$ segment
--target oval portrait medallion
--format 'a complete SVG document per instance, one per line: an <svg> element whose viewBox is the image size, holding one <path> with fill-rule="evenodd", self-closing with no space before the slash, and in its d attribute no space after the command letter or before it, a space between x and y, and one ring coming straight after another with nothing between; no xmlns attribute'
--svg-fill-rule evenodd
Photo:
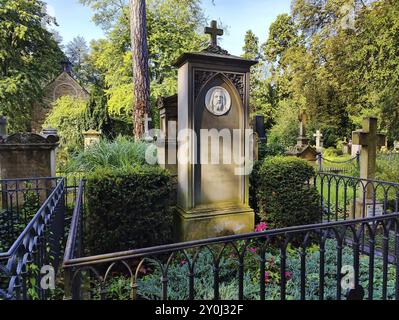
<svg viewBox="0 0 399 320"><path fill-rule="evenodd" d="M208 91L205 98L205 104L208 111L217 116L220 116L225 114L230 110L231 106L231 99L230 95L226 89L220 86L215 86Z"/></svg>

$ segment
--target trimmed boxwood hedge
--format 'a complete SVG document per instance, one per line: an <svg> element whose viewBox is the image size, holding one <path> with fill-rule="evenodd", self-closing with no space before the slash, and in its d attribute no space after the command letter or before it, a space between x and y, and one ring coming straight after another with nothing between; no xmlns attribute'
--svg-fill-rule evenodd
<svg viewBox="0 0 399 320"><path fill-rule="evenodd" d="M267 158L255 167L255 171L251 181L256 182L252 188L255 192L256 204L261 220L267 222L270 228L282 228L291 226L311 224L320 222L321 214L321 210L319 204L319 195L317 189L312 183L315 172L312 166L305 160L294 157L285 157L279 156Z"/></svg>
<svg viewBox="0 0 399 320"><path fill-rule="evenodd" d="M96 171L87 178L87 209L85 246L91 255L146 247L164 244L172 242L172 229L173 213L172 209L174 197L172 179L171 175L167 171L157 167L135 167L130 169L118 170L102 169Z"/></svg>

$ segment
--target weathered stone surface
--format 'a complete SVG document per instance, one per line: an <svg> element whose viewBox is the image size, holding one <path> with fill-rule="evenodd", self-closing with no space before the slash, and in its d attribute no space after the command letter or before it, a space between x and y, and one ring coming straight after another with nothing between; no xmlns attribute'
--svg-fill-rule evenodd
<svg viewBox="0 0 399 320"><path fill-rule="evenodd" d="M230 154L232 159L237 158L250 158L244 147L245 137L245 130L249 128L249 83L250 67L257 62L229 55L214 42L210 49L200 53L184 53L174 65L179 68L178 75L178 125L179 131L189 129L189 133L184 141L179 141L178 153L187 155L189 162L178 163L178 195L176 221L178 240L191 240L252 231L254 226L254 214L248 205L248 176L236 174L237 164L234 160L229 163L223 161L225 154ZM202 136L201 130L213 129L219 134L223 130L231 133L235 130L241 130L238 136L238 140L233 142L232 133L230 142L216 136L216 146L219 141L219 151L205 147L204 142L211 139L208 134ZM207 101L206 96L214 87L223 87L224 97L216 103L216 108L219 112L213 112L215 106L206 108ZM220 159L217 163L212 163L212 157ZM187 151L184 146L189 146Z"/></svg>
<svg viewBox="0 0 399 320"><path fill-rule="evenodd" d="M378 128L376 118L369 117L363 120L363 129L352 132L352 141L353 145L361 146L360 155L360 178L373 180L375 177L376 167L377 149L380 147L385 146L386 142L386 136L377 132ZM374 189L372 184L370 184L365 187L365 195L363 188L361 186L359 199L358 199L356 208L354 209L356 217L364 217L366 209L365 208L366 204L373 203L374 193Z"/></svg>
<svg viewBox="0 0 399 320"><path fill-rule="evenodd" d="M82 133L84 137L84 147L87 148L96 143L100 142L101 134L101 132L99 131L93 130L83 131Z"/></svg>
<svg viewBox="0 0 399 320"><path fill-rule="evenodd" d="M305 112L302 109L298 116L299 124L299 134L297 140L297 144L286 151L287 155L292 156L298 157L312 162L315 162L319 153L315 148L309 145L309 141L306 136L306 127L307 117Z"/></svg>
<svg viewBox="0 0 399 320"><path fill-rule="evenodd" d="M41 135L33 133L17 133L12 135L0 138L0 178L3 179L26 178L33 177L48 177L55 176L55 151L58 146L59 137L53 134L49 135Z"/></svg>
<svg viewBox="0 0 399 320"><path fill-rule="evenodd" d="M158 159L160 166L164 168L169 170L173 174L177 174L177 134L178 130L177 125L177 106L178 96L174 95L169 97L160 97L157 102L160 114L160 129L164 137L160 137L158 143Z"/></svg>

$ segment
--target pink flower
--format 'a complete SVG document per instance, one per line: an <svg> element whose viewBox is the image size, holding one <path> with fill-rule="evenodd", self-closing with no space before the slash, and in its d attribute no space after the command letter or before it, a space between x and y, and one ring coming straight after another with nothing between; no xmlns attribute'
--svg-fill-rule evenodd
<svg viewBox="0 0 399 320"><path fill-rule="evenodd" d="M266 271L264 275L265 275L265 281L266 283L269 282L270 278L269 272Z"/></svg>
<svg viewBox="0 0 399 320"><path fill-rule="evenodd" d="M263 222L259 223L257 226L256 224L255 231L256 232L262 232L266 230L267 228L268 230L268 226L267 223Z"/></svg>
<svg viewBox="0 0 399 320"><path fill-rule="evenodd" d="M285 275L286 279L289 280L292 278L292 273L287 271L286 270Z"/></svg>
<svg viewBox="0 0 399 320"><path fill-rule="evenodd" d="M250 247L250 248L247 249L252 253L256 253L257 251L257 249L255 248Z"/></svg>
<svg viewBox="0 0 399 320"><path fill-rule="evenodd" d="M180 263L181 266L183 266L188 262L184 259L182 259Z"/></svg>

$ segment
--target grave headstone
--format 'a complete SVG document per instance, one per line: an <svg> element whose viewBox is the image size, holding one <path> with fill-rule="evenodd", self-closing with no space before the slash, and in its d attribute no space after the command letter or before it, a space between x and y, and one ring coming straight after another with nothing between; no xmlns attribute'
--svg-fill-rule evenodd
<svg viewBox="0 0 399 320"><path fill-rule="evenodd" d="M256 115L253 120L253 129L255 138L254 139L253 144L253 149L254 153L253 154L253 158L255 161L259 160L259 146L262 144L266 144L267 139L266 138L266 133L264 120L264 116L262 115Z"/></svg>
<svg viewBox="0 0 399 320"><path fill-rule="evenodd" d="M315 134L313 135L316 139L316 151L320 153L322 152L323 144L323 135L320 130L317 130Z"/></svg>
<svg viewBox="0 0 399 320"><path fill-rule="evenodd" d="M223 30L217 28L217 23L213 20L211 28L206 28L205 32L212 35L212 41L208 48L198 53L185 53L179 57L175 64L178 69L178 194L176 222L178 227L177 238L182 241L249 232L254 229L254 213L248 204L249 177L236 169L248 164L246 160L239 165L232 161L225 161L225 156L230 155L232 160L252 158L252 151L246 148L246 131L249 127L249 85L250 67L258 62L231 55L217 44L217 36L223 34ZM231 142L221 137L222 133L231 137ZM217 162L209 161L209 158L219 158ZM212 148L216 144L218 149ZM216 133L216 143L214 139Z"/></svg>
<svg viewBox="0 0 399 320"><path fill-rule="evenodd" d="M167 97L162 97L158 99L158 107L160 114L160 128L162 135L159 140L157 144L158 148L158 161L161 167L169 170L173 174L177 174L177 109L178 95Z"/></svg>
<svg viewBox="0 0 399 320"><path fill-rule="evenodd" d="M56 150L59 144L59 138L55 129L45 129L42 134L28 133L17 133L0 137L0 179L28 178L41 177L56 177Z"/></svg>
<svg viewBox="0 0 399 320"><path fill-rule="evenodd" d="M363 121L363 129L352 132L352 140L355 145L359 145L362 147L360 153L360 179L369 179L371 180L375 178L376 167L377 149L385 145L386 139L385 135L377 133L377 118L365 118ZM362 217L368 215L368 206L373 205L373 200L374 194L373 185L370 184L365 187L365 194L361 193L360 199L358 199L355 211L355 215L358 217Z"/></svg>
<svg viewBox="0 0 399 320"><path fill-rule="evenodd" d="M297 139L297 144L287 150L287 155L294 156L307 160L311 162L315 162L317 158L318 153L315 148L309 145L308 140L306 136L306 123L307 119L306 114L302 109L298 115L299 125L299 135Z"/></svg>
<svg viewBox="0 0 399 320"><path fill-rule="evenodd" d="M82 133L84 137L84 148L86 149L92 145L99 142L101 137L101 132L99 131L93 130L83 131Z"/></svg>

